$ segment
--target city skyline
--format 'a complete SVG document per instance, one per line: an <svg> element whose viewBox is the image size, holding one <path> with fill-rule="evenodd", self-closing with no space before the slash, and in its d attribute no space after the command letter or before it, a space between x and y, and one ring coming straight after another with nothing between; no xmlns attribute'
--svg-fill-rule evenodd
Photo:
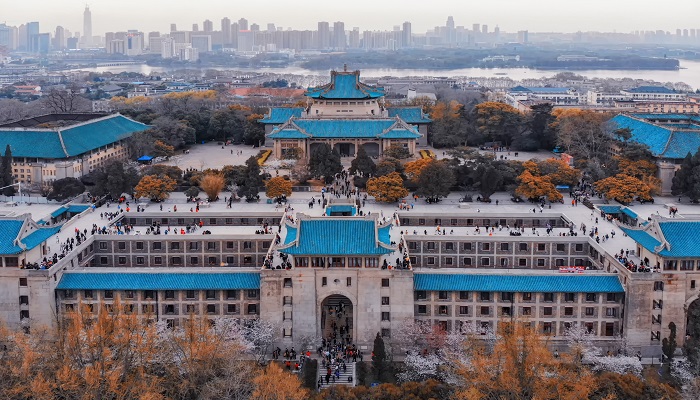
<svg viewBox="0 0 700 400"><path fill-rule="evenodd" d="M438 26L444 26L449 16L454 17L455 25L469 27L477 23L510 32L525 30L536 32L574 32L578 31L629 32L637 30L662 30L672 32L679 28L693 28L700 24L693 18L700 10L700 5L694 0L680 0L674 5L687 11L679 15L670 13L639 12L640 1L619 0L612 3L601 0L571 1L573 7L560 8L555 0L524 1L508 0L494 0L485 5L449 0L439 1L439 7L426 8L422 2L406 1L388 1L380 3L363 0L353 1L353 7L342 7L318 0L309 0L296 10L279 6L291 4L277 0L262 0L254 3L228 2L217 0L200 0L198 8L179 9L158 0L145 3L134 0L124 0L118 3L87 4L92 12L93 35L102 35L106 32L130 29L167 32L173 22L180 29L187 29L208 19L218 28L221 18L227 17L234 21L243 18L264 27L271 23L286 29L315 30L319 21L343 21L346 31L358 26L361 30L389 30L407 21L411 22L413 34L421 34ZM83 26L83 13L87 3L77 0L64 0L59 9L46 6L42 0L27 0L3 8L3 22L9 25L18 25L32 21L39 21L43 31L53 30L58 25L73 31L79 31ZM636 12L634 19L621 19L633 5ZM573 15L571 10L578 4L582 7ZM415 3L415 7L405 7L410 3Z"/></svg>

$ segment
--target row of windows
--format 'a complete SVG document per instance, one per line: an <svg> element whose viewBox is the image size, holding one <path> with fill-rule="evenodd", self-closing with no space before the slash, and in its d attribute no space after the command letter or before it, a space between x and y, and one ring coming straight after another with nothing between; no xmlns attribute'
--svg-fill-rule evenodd
<svg viewBox="0 0 700 400"><path fill-rule="evenodd" d="M206 304L203 308L203 312L208 315L217 315L221 314L221 305L217 304ZM164 315L179 315L179 306L171 304L162 305L162 311ZM200 313L200 304L185 304L183 310L183 314L187 315ZM225 305L225 314L240 314L240 304L229 303ZM245 311L246 315L258 315L258 304L254 303L250 303L245 305ZM142 304L140 310L142 314L156 314L155 304ZM81 311L91 313L96 312L98 305L91 303L81 305ZM131 314L140 309L131 304L122 305L124 313ZM70 312L77 311L78 304L68 303L64 305L64 312ZM114 304L103 304L104 310L110 313L114 313Z"/></svg>
<svg viewBox="0 0 700 400"><path fill-rule="evenodd" d="M217 242L213 241L209 242L203 242L207 245L203 248L201 242L196 241L194 242L186 242L188 250L192 250L196 251L206 247L206 250L218 250L222 242ZM170 250L180 250L185 248L184 242L170 242L169 247ZM242 248L245 250L250 250L254 249L255 242L251 241L242 241ZM151 251L163 250L163 242L151 242ZM109 248L108 242L104 241L99 241L99 250L108 250ZM127 243L123 241L119 241L117 244L117 250L127 250ZM134 244L136 250L145 250L145 244L143 241L139 241ZM226 241L224 247L227 249L232 249L236 248L233 241ZM268 249L270 245L270 241L262 241L262 249Z"/></svg>
<svg viewBox="0 0 700 400"><path fill-rule="evenodd" d="M489 306L478 306L473 309L478 312L477 316L493 316L493 307ZM452 306L444 305L438 305L435 310L436 315L451 316ZM497 316L514 316L514 307L505 306L496 308L499 310ZM577 317L576 311L576 307L563 307L559 316L568 317ZM540 307L540 316L554 317L556 312L556 307ZM584 307L582 311L582 316L591 317L598 317L597 307ZM462 316L471 315L472 306L458 306L454 308L458 315ZM605 317L617 317L619 312L617 308L605 307ZM534 316L533 311L533 307L520 307L520 316ZM428 315L429 309L427 305L418 305L416 309L417 315Z"/></svg>
<svg viewBox="0 0 700 400"><path fill-rule="evenodd" d="M491 251L492 247L492 244L494 244L493 248L498 248L502 251L510 251L515 247L516 243L507 242L503 242L496 244L489 242L480 242L478 247L477 243L469 242L463 242L461 248L462 251L472 251L477 247L482 251ZM518 251L529 251L531 245L535 245L531 243L519 242L517 247ZM554 249L558 252L567 252L567 243L556 243ZM440 242L444 244L444 250L454 250L458 247L455 242ZM436 250L436 242L432 241L427 241L425 244L425 250ZM408 245L409 250L418 250L419 242L409 240ZM584 252L584 243L574 243L574 251L579 252ZM537 243L536 246L537 251L543 252L547 250L547 245L544 243Z"/></svg>
<svg viewBox="0 0 700 400"><path fill-rule="evenodd" d="M183 265L183 257L177 256L172 256L168 258L168 266L176 266ZM216 266L221 264L220 260L218 256L210 256L202 259L209 265ZM242 256L242 265L253 265L255 259L251 256ZM225 264L232 265L236 264L236 256L226 256L221 260L225 260ZM135 265L146 265L146 258L142 256L135 256ZM154 256L151 265L163 265L163 257L159 256ZM200 259L196 256L191 256L189 259L189 265L200 265ZM110 265L110 257L104 256L100 256L99 259L101 265ZM117 265L127 265L127 256L119 256L117 259Z"/></svg>
<svg viewBox="0 0 700 400"><path fill-rule="evenodd" d="M375 257L364 258L360 257L294 257L295 267L310 267L324 268L327 266L333 268L356 267L357 268L365 267L370 268L375 268L379 267L379 258Z"/></svg>
<svg viewBox="0 0 700 400"><path fill-rule="evenodd" d="M466 226L480 226L485 227L501 225L502 226L510 225L508 219L494 219L492 220L488 218L480 219L466 218L468 219L458 219L454 218L449 220L449 226L462 226L466 224ZM538 219L516 219L511 221L513 226L522 227L526 223L535 227L545 226L548 224L554 227L563 226L561 220L555 219L546 220ZM442 218L430 218L430 224L426 218L418 218L416 223L420 226L430 226L447 225L447 219L443 220ZM416 218L403 217L400 218L401 226L410 226L415 225Z"/></svg>
<svg viewBox="0 0 700 400"><path fill-rule="evenodd" d="M502 257L498 260L498 264L502 267L516 266L523 267L531 267L533 260L529 258L516 258L513 265L510 257ZM458 266L456 262L460 259L456 257L444 257L441 265L448 267ZM471 257L461 257L462 267L473 267L475 259ZM435 265L439 262L439 257L430 256L422 257L425 261L425 265ZM556 258L553 265L557 267L571 266L569 262L563 258ZM538 258L533 261L537 267L546 267L550 266L546 258ZM479 266L493 266L492 257L481 257ZM586 259L576 257L573 261L573 266L586 266L588 263ZM417 260L417 256L411 256L411 262L415 264Z"/></svg>
<svg viewBox="0 0 700 400"><path fill-rule="evenodd" d="M538 332L546 335L557 334L556 328L558 324L555 322L539 322L537 325ZM601 329L602 336L614 336L616 332L616 323L612 322L602 322ZM475 321L477 328L484 334L493 331L495 321ZM598 335L598 322L582 322L581 324L586 330L588 334ZM442 330L448 331L451 329L452 321L440 320L434 320L434 324ZM473 325L473 321L463 321L459 320L455 322L455 327L458 331L467 332L466 326ZM559 334L561 334L571 327L576 325L576 322L567 321L559 323ZM519 322L529 329L533 327L533 322ZM508 326L509 322L498 321L499 328L503 326Z"/></svg>
<svg viewBox="0 0 700 400"><path fill-rule="evenodd" d="M223 297L225 300L240 299L241 290L225 290L221 291L217 290L187 290L183 291L165 290L160 295L160 300L177 300L181 299L190 300L198 300L202 297L207 300L217 300ZM145 290L141 291L127 290L122 292L110 290L99 291L93 290L81 290L82 298L87 300L96 299L98 295L101 291L102 299L109 300L114 299L116 294L121 293L121 299L137 300L140 293L140 300L150 301L155 299L160 292L152 290ZM259 296L259 290L255 289L244 290L245 295L247 299L257 299ZM78 293L73 290L63 290L63 299L75 299Z"/></svg>
<svg viewBox="0 0 700 400"><path fill-rule="evenodd" d="M491 292L480 292L460 291L456 292L448 291L438 291L434 292L422 291L415 291L415 300L419 301L435 299L439 301L451 301L455 298L462 301L472 301L476 294L478 301L491 301L497 299L497 293ZM595 293L540 293L540 300L544 302L555 302L559 295L563 302L576 302L580 296L585 302L594 303L604 296L606 302L617 302L621 299L618 293L607 293L603 294ZM498 299L502 302L511 302L516 301L517 292L499 292ZM525 302L535 301L537 295L530 292L520 292L519 300Z"/></svg>
<svg viewBox="0 0 700 400"><path fill-rule="evenodd" d="M242 225L246 226L253 225L264 225L266 222L272 225L279 223L279 217L266 218L260 217L255 218L251 217L231 218L202 218L198 217L186 218L147 218L143 219L136 217L129 217L126 222L132 225L136 225L140 226L147 225L152 225L158 223L162 225L178 225L183 226L189 224L198 223L200 220L208 225L219 225L219 221L223 220L223 224L228 225Z"/></svg>

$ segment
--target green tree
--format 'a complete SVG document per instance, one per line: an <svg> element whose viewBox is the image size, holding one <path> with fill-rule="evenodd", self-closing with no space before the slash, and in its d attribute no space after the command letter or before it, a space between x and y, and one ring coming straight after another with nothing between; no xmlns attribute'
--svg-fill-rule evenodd
<svg viewBox="0 0 700 400"><path fill-rule="evenodd" d="M532 150L541 149L552 150L556 145L556 131L553 126L555 118L552 114L553 106L549 103L543 103L530 106L530 112L526 119L532 142L532 146L527 146L523 143L517 147L524 150Z"/></svg>
<svg viewBox="0 0 700 400"><path fill-rule="evenodd" d="M1 168L2 166L2 187L7 186L2 191L3 195L8 196L13 196L16 190L14 186L8 186L14 183L12 167L12 153L9 143L5 150L4 157L2 157Z"/></svg>
<svg viewBox="0 0 700 400"><path fill-rule="evenodd" d="M432 199L437 199L448 196L451 188L455 182L454 174L445 162L435 160L423 168L420 173L416 182L418 187L416 193L421 196Z"/></svg>
<svg viewBox="0 0 700 400"><path fill-rule="evenodd" d="M372 353L372 371L377 382L383 383L387 383L393 380L391 368L387 355L384 341L379 332L377 334L374 341L374 345Z"/></svg>
<svg viewBox="0 0 700 400"><path fill-rule="evenodd" d="M494 194L503 183L503 174L493 166L486 164L482 164L477 167L473 174L475 185L483 199L488 200L492 194Z"/></svg>
<svg viewBox="0 0 700 400"><path fill-rule="evenodd" d="M237 116L235 111L230 109L221 109L212 113L209 121L208 136L221 141L225 141L230 138L237 142L242 141L243 135L243 120Z"/></svg>
<svg viewBox="0 0 700 400"><path fill-rule="evenodd" d="M51 193L46 197L50 200L56 200L60 201L71 198L80 194L85 191L85 186L79 179L71 177L60 179L52 182L52 188Z"/></svg>
<svg viewBox="0 0 700 400"><path fill-rule="evenodd" d="M363 146L360 146L357 152L356 157L351 163L351 166L349 170L350 174L360 173L366 176L375 174L377 167L373 160L368 155L365 150Z"/></svg>
<svg viewBox="0 0 700 400"><path fill-rule="evenodd" d="M311 153L309 160L309 167L313 176L317 178L324 178L326 183L330 183L333 181L335 174L339 173L343 170L340 155L326 143L315 146Z"/></svg>
<svg viewBox="0 0 700 400"><path fill-rule="evenodd" d="M407 148L400 144L393 144L384 151L384 156L389 157L395 158L400 160L410 158L412 155ZM360 148L364 150L361 146Z"/></svg>
<svg viewBox="0 0 700 400"><path fill-rule="evenodd" d="M377 165L375 173L376 176L385 176L390 174L394 172L401 174L404 172L404 168L400 161L393 158L388 157L381 160Z"/></svg>
<svg viewBox="0 0 700 400"><path fill-rule="evenodd" d="M239 197L245 197L247 202L251 202L259 199L259 193L264 190L265 186L263 178L260 172L260 167L255 156L251 156L246 162L246 175L243 183L240 187L238 193Z"/></svg>
<svg viewBox="0 0 700 400"><path fill-rule="evenodd" d="M687 154L682 163L680 169L676 172L672 181L672 191L673 195L681 196L682 195L688 196L693 202L698 202L700 199L700 149L695 155Z"/></svg>
<svg viewBox="0 0 700 400"><path fill-rule="evenodd" d="M676 338L677 330L676 326L674 322L670 322L668 326L669 330L669 337L662 340L662 351L669 363L673 360L677 347L677 343Z"/></svg>
<svg viewBox="0 0 700 400"><path fill-rule="evenodd" d="M191 186L184 192L187 197L190 198L195 198L199 195L200 191L199 187L195 186Z"/></svg>
<svg viewBox="0 0 700 400"><path fill-rule="evenodd" d="M505 146L509 146L511 142L522 129L523 116L518 110L513 107L503 103L493 102L484 102L475 107L477 120L476 120L479 131L486 136L489 140L500 143Z"/></svg>
<svg viewBox="0 0 700 400"><path fill-rule="evenodd" d="M87 175L83 180L91 194L98 196L110 195L113 198L117 198L124 193L131 194L140 179L140 174L136 169L118 161L114 161L94 171Z"/></svg>

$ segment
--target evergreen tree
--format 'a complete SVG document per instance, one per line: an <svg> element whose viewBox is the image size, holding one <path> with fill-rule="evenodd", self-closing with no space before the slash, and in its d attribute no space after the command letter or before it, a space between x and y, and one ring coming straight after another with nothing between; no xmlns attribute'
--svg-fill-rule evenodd
<svg viewBox="0 0 700 400"><path fill-rule="evenodd" d="M246 197L246 201L251 202L257 200L259 197L259 192L263 191L265 187L263 179L260 173L260 167L255 156L251 156L246 162L246 175L244 181L239 190L238 195L242 197Z"/></svg>
<svg viewBox="0 0 700 400"><path fill-rule="evenodd" d="M700 199L700 149L693 157L689 152L681 164L681 168L676 172L672 181L672 194L677 196L686 195L694 202L698 202Z"/></svg>
<svg viewBox="0 0 700 400"><path fill-rule="evenodd" d="M9 143L6 147L4 156L2 159L1 167L2 175L2 186L10 186L3 189L2 192L5 196L13 196L15 193L15 187L11 186L14 182L12 170L12 154L11 149Z"/></svg>
<svg viewBox="0 0 700 400"><path fill-rule="evenodd" d="M309 167L312 175L317 178L323 177L326 183L332 183L335 174L341 172L343 169L341 162L340 155L327 144L323 143L315 147L311 152L309 160Z"/></svg>
<svg viewBox="0 0 700 400"><path fill-rule="evenodd" d="M378 332L374 341L374 345L372 353L372 368L376 381L383 383L391 382L391 377L390 364L387 357L385 346L383 339Z"/></svg>
<svg viewBox="0 0 700 400"><path fill-rule="evenodd" d="M368 155L365 150L363 146L360 146L357 152L356 158L351 162L351 166L349 172L354 175L357 172L361 173L366 176L373 174L376 170L376 165L372 159Z"/></svg>
<svg viewBox="0 0 700 400"><path fill-rule="evenodd" d="M662 340L662 351L666 358L669 363L673 360L677 346L676 335L676 326L674 322L670 322L668 326L670 331L669 337Z"/></svg>
<svg viewBox="0 0 700 400"><path fill-rule="evenodd" d="M454 174L444 161L433 161L422 169L416 182L418 186L416 193L427 198L438 199L445 197L450 194L450 188L454 185L455 181Z"/></svg>

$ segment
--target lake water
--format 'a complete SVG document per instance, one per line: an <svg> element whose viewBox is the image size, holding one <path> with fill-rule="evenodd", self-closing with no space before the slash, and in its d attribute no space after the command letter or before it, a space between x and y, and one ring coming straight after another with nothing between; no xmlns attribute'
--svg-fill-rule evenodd
<svg viewBox="0 0 700 400"><path fill-rule="evenodd" d="M498 68L490 69L472 68L441 70L425 69L362 69L362 75L366 77L373 77L392 76L396 77L419 76L440 76L449 77L462 76L475 78L480 77L507 77L516 80L550 77L560 72L571 72L591 78L629 78L653 80L659 82L683 82L696 89L700 88L700 61L681 60L680 65L682 69L666 71L656 70L578 70L574 71L562 70L540 70L520 68ZM79 70L98 72L139 72L147 75L151 73L168 73L180 68L154 67L146 65L129 65L125 66L83 68ZM207 68L207 69L230 70L246 72L265 72L285 74L312 75L327 75L322 72L292 66L283 68L263 68L257 69L235 68Z"/></svg>

